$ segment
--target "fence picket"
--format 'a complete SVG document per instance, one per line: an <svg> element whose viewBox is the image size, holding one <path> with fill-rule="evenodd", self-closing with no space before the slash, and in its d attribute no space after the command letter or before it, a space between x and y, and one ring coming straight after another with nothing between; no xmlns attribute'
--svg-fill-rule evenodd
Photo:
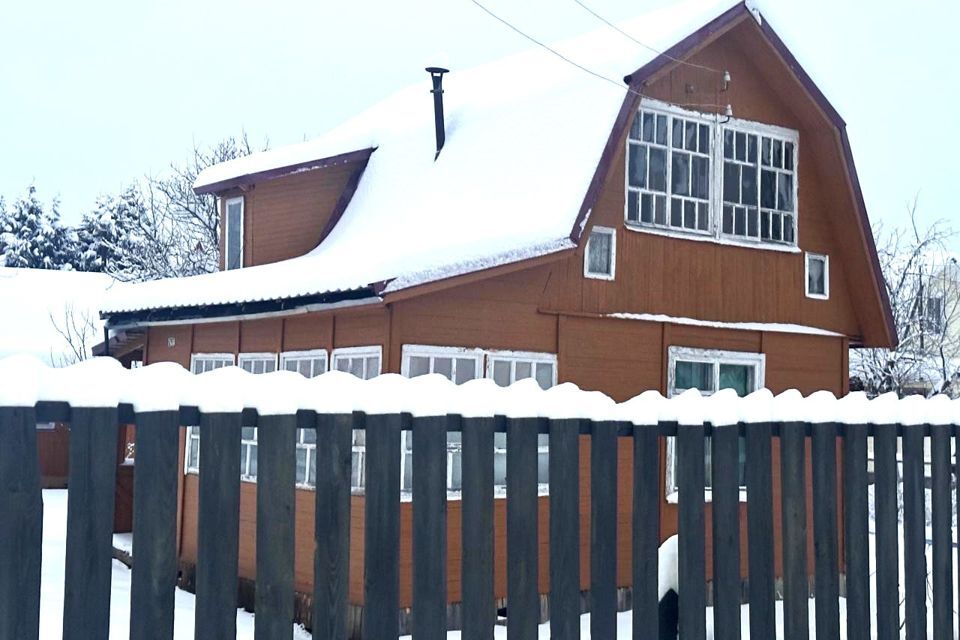
<svg viewBox="0 0 960 640"><path fill-rule="evenodd" d="M815 590L816 638L839 638L839 592L837 526L837 485L836 452L837 425L830 423L812 425L813 436L812 449L814 542L815 556Z"/></svg>
<svg viewBox="0 0 960 640"><path fill-rule="evenodd" d="M136 471L134 476L133 531L136 542L136 559L131 578L131 620L137 621L130 629L130 640L161 640L173 638L175 594L177 575L177 500L180 419L177 411L165 411L137 414Z"/></svg>
<svg viewBox="0 0 960 640"><path fill-rule="evenodd" d="M632 551L633 601L633 640L653 639L659 637L658 596L658 549L660 542L660 523L659 512L661 495L660 488L660 442L658 425L648 426L635 426L633 430L634 452L633 485Z"/></svg>
<svg viewBox="0 0 960 640"><path fill-rule="evenodd" d="M679 497L678 536L679 636L685 640L703 640L706 634L705 621L706 594L705 585L705 509L704 493L705 479L705 430L703 425L678 425L676 438L677 458L677 482Z"/></svg>
<svg viewBox="0 0 960 640"><path fill-rule="evenodd" d="M617 423L604 421L592 423L591 452L591 564L590 625L592 638L615 638L617 625L616 572L617 550L616 544L617 528L617 454L618 450Z"/></svg>
<svg viewBox="0 0 960 640"><path fill-rule="evenodd" d="M507 419L507 618L507 640L524 640L536 637L539 614L538 581L538 426L539 420L531 418Z"/></svg>
<svg viewBox="0 0 960 640"><path fill-rule="evenodd" d="M924 468L924 427L920 425L907 425L903 427L902 443L903 465L903 533L904 555L904 621L907 640L927 639L926 579L927 573L925 550L926 543L925 524Z"/></svg>
<svg viewBox="0 0 960 640"><path fill-rule="evenodd" d="M714 634L715 640L739 640L741 625L740 517L740 490L738 474L730 471L739 467L739 425L714 426L711 438L711 458L713 569Z"/></svg>
<svg viewBox="0 0 960 640"><path fill-rule="evenodd" d="M793 422L781 424L780 434L782 543L783 565L784 638L803 640L809 638L809 587L807 571L807 543L808 535L806 514L806 447L805 424Z"/></svg>
<svg viewBox="0 0 960 640"><path fill-rule="evenodd" d="M315 542L312 630L314 637L332 640L347 640L347 617L349 576L352 450L353 414L318 414L317 421L315 520L314 526Z"/></svg>
<svg viewBox="0 0 960 640"><path fill-rule="evenodd" d="M365 556L365 593L363 619L363 637L373 640L397 636L399 620L399 559L400 525L399 521L400 489L401 426L407 416L393 415L367 415L365 419L366 429Z"/></svg>
<svg viewBox="0 0 960 640"><path fill-rule="evenodd" d="M550 491L550 550L550 623L551 637L560 640L580 638L580 533L579 420L553 420L550 425L549 473Z"/></svg>
<svg viewBox="0 0 960 640"><path fill-rule="evenodd" d="M197 542L195 637L199 640L235 640L238 574L241 434L241 414L237 413L200 414L199 512Z"/></svg>
<svg viewBox="0 0 960 640"><path fill-rule="evenodd" d="M851 542L845 545L846 587L847 602L846 615L847 640L867 640L871 639L869 567L869 545L859 542L868 540L869 532L868 484L867 473L867 424L851 424L845 426L843 440L843 495L845 540Z"/></svg>
<svg viewBox="0 0 960 640"><path fill-rule="evenodd" d="M43 510L37 447L35 410L31 407L0 407L0 515L0 581L0 640L36 640L39 636L40 598Z"/></svg>
<svg viewBox="0 0 960 640"><path fill-rule="evenodd" d="M295 502L297 424L295 415L267 415L259 417L257 457L257 527L256 550L257 580L255 596L255 640L268 640L293 637L294 594Z"/></svg>
<svg viewBox="0 0 960 640"><path fill-rule="evenodd" d="M447 422L459 421L459 417L414 418L412 431L413 443L412 497L413 521L413 607L412 633L414 640L440 640L446 638L446 622L447 496L446 492L447 466Z"/></svg>
<svg viewBox="0 0 960 640"><path fill-rule="evenodd" d="M876 539L875 556L877 595L876 616L877 640L895 640L900 637L899 596L899 563L890 560L899 557L897 488L898 482L897 459L897 426L893 424L874 426L874 455L875 481L874 486Z"/></svg>
<svg viewBox="0 0 960 640"><path fill-rule="evenodd" d="M773 638L775 633L775 593L772 488L772 471L771 448L772 426L769 422L745 425L746 451L746 470L745 475L747 491L748 579L750 635L754 638Z"/></svg>
<svg viewBox="0 0 960 640"><path fill-rule="evenodd" d="M932 482L933 576L933 637L938 640L953 640L953 554L951 464L950 456L951 436L951 425L931 425Z"/></svg>
<svg viewBox="0 0 960 640"><path fill-rule="evenodd" d="M63 624L64 640L108 638L110 622L110 597L112 570L112 540L115 500L117 424L117 407L111 408L74 408L72 412L69 464L69 480Z"/></svg>
<svg viewBox="0 0 960 640"><path fill-rule="evenodd" d="M463 640L488 640L492 638L496 615L494 604L494 543L493 536L494 474L494 418L463 418L462 423L463 478L462 515L462 594Z"/></svg>

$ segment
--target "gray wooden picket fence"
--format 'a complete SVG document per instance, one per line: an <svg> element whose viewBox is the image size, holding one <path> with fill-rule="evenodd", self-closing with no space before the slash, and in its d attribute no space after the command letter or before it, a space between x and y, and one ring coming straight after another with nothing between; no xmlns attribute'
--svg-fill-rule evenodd
<svg viewBox="0 0 960 640"><path fill-rule="evenodd" d="M463 432L463 639L490 639L496 620L493 584L494 433L507 433L508 639L537 638L539 604L537 580L537 435L549 434L550 623L552 638L578 638L580 625L579 462L580 435L590 437L590 626L593 638L616 638L617 483L619 473L632 473L633 638L657 638L660 483L662 438L675 436L678 457L680 633L684 640L704 639L707 596L705 573L705 447L712 448L713 611L716 638L738 639L741 625L740 529L739 525L738 436L745 436L750 637L775 637L774 499L782 501L783 632L787 638L837 638L843 624L849 639L900 638L902 622L908 639L927 638L927 570L932 573L933 637L955 637L951 440L960 441L958 425L919 426L781 422L726 426L661 424L645 427L625 422L529 418L339 414L300 411L294 415L260 416L255 412L203 414L195 408L135 414L131 405L73 409L65 403L41 402L32 408L0 407L0 640L38 638L42 513L36 449L35 423L57 421L72 425L63 638L108 638L116 434L119 423L137 425L131 639L169 639L173 634L179 434L182 425L200 425L201 448L196 616L197 639L235 638L241 424L258 427L256 638L290 638L293 630L295 446L297 429L317 429L316 537L313 637L346 638L352 429L367 430L364 638L397 637L401 430L413 432L413 638L446 638L446 433ZM868 442L873 439L876 527L876 608L871 612L868 531ZM932 442L932 567L926 566L924 439ZM634 469L618 469L618 440L632 440ZM903 535L898 532L898 448L902 451ZM815 576L808 576L807 536L812 525ZM839 615L840 575L845 575L846 620ZM838 555L838 519L847 535L843 558ZM807 486L812 483L812 523L807 521ZM841 493L837 488L839 446L843 446ZM779 469L772 468L773 442L780 447ZM780 495L773 496L773 473L780 474ZM903 576L897 568L900 547L906 559ZM809 629L809 607L815 607L814 629Z"/></svg>

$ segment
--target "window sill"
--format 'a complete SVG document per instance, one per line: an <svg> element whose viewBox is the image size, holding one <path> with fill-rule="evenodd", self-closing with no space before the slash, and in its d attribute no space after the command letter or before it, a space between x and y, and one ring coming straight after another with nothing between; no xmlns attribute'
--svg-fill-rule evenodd
<svg viewBox="0 0 960 640"><path fill-rule="evenodd" d="M679 491L674 491L667 494L666 499L667 503L676 505L679 501ZM739 502L743 503L747 503L747 490L742 486L739 491ZM712 489L705 489L704 494L704 499L705 503L712 503Z"/></svg>
<svg viewBox="0 0 960 640"><path fill-rule="evenodd" d="M713 234L705 234L701 232L683 232L643 226L633 222L625 221L625 228L631 231L678 239L712 243L727 246L739 247L794 254L801 253L801 249L795 245L767 244L756 242L738 241L725 236L718 237Z"/></svg>

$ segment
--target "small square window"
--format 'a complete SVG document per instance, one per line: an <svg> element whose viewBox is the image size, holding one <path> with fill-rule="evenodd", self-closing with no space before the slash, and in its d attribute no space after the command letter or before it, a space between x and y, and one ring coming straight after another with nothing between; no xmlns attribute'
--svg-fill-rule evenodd
<svg viewBox="0 0 960 640"><path fill-rule="evenodd" d="M811 298L822 299L829 299L829 256L811 253L806 253L806 259L805 277L806 283L806 296Z"/></svg>
<svg viewBox="0 0 960 640"><path fill-rule="evenodd" d="M616 232L613 228L601 227L593 227L588 240L584 260L584 276L589 278L613 280L615 275L616 237Z"/></svg>

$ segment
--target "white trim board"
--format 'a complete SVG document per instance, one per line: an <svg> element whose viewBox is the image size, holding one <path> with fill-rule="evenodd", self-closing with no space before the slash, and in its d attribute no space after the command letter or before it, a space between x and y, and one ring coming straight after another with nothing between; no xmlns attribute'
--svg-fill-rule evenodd
<svg viewBox="0 0 960 640"><path fill-rule="evenodd" d="M618 319L676 324L680 325L739 330L813 335L833 337L848 337L844 334L811 326L787 323L728 322L703 320L683 317L677 317L659 314L629 313L610 313L603 316Z"/></svg>

